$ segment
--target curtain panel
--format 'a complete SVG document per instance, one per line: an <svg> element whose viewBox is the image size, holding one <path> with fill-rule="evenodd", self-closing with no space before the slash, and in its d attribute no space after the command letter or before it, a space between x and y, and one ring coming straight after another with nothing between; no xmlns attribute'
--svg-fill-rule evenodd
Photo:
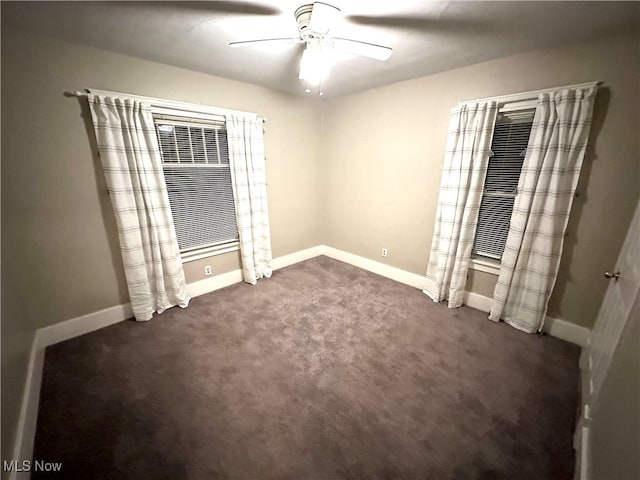
<svg viewBox="0 0 640 480"><path fill-rule="evenodd" d="M272 259L271 242L267 200L266 173L264 147L263 120L234 115L228 115L226 119L230 165L240 247L243 276L245 282L255 284L259 278L271 277L272 271L271 263Z"/></svg>
<svg viewBox="0 0 640 480"><path fill-rule="evenodd" d="M496 321L503 320L518 329L531 333L541 330L546 314L549 299L557 277L567 224L589 136L594 100L598 87L583 89L565 90L553 93L544 93L539 96L532 129L522 169L499 276L495 290L489 319Z"/></svg>
<svg viewBox="0 0 640 480"><path fill-rule="evenodd" d="M462 305L467 273L476 230L478 214L486 175L494 126L498 107L495 101L465 104L453 108L451 112L433 237L427 272L427 285L423 291L434 301L438 302L448 299L448 306L454 308Z"/></svg>
<svg viewBox="0 0 640 480"><path fill-rule="evenodd" d="M149 321L155 312L161 313L166 309L176 305L186 308L190 299L186 294L186 284L159 152L152 114L149 107L136 100L89 95L88 99L98 148L111 201L115 214L126 279L133 312L137 321Z"/></svg>

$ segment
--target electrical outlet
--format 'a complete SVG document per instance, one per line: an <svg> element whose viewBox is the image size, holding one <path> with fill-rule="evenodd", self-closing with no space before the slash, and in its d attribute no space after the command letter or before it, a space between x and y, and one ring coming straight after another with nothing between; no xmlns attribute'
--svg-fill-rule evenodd
<svg viewBox="0 0 640 480"><path fill-rule="evenodd" d="M386 257L388 256L388 252L387 248L382 248L382 257Z"/></svg>
<svg viewBox="0 0 640 480"><path fill-rule="evenodd" d="M210 265L208 265L204 267L204 274L208 276L212 274L212 269Z"/></svg>

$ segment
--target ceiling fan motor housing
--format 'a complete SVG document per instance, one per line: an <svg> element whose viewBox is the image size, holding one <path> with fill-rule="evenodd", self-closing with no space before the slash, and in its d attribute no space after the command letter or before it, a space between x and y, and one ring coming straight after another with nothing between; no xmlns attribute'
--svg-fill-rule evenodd
<svg viewBox="0 0 640 480"><path fill-rule="evenodd" d="M304 41L311 33L309 27L312 9L313 9L313 4L307 4L299 7L295 10L294 15L296 19L298 26L298 30L301 37Z"/></svg>
<svg viewBox="0 0 640 480"><path fill-rule="evenodd" d="M329 33L339 19L341 12L340 8L323 1L317 1L313 3L303 4L295 10L294 15L298 28L299 38L269 38L229 43L231 47L239 47L277 43L282 44L305 44L300 63L299 78L307 82L306 92L310 91L309 84L321 84L329 71L333 60L332 51L337 50L350 54L380 60L386 60L392 52L391 48L362 41L343 38L334 37Z"/></svg>

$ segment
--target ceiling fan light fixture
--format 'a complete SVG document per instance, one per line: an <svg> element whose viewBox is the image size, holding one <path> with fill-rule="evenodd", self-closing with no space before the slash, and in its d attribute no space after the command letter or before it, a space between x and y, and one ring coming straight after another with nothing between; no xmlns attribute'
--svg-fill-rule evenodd
<svg viewBox="0 0 640 480"><path fill-rule="evenodd" d="M322 82L327 76L331 67L329 55L320 48L315 48L308 46L303 52L300 64L299 79L303 80L312 85L316 85Z"/></svg>
<svg viewBox="0 0 640 480"><path fill-rule="evenodd" d="M295 10L294 14L298 28L298 37L268 38L230 42L230 47L241 47L280 44L307 44L300 59L299 78L305 85L305 92L309 93L318 86L319 96L323 95L322 85L336 59L335 52L342 52L353 55L384 61L388 59L392 52L390 47L357 40L337 37L329 33L336 24L340 24L341 9L324 1L331 1L325 0L301 5Z"/></svg>

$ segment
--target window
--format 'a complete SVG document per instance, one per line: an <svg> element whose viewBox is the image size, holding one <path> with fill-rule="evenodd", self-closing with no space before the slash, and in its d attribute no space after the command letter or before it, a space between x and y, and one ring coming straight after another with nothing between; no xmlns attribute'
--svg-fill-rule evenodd
<svg viewBox="0 0 640 480"><path fill-rule="evenodd" d="M238 249L238 236L230 170L227 137L224 120L206 119L154 114L154 118L165 178L179 246L184 262Z"/></svg>
<svg viewBox="0 0 640 480"><path fill-rule="evenodd" d="M475 239L473 247L473 254L478 257L483 257L499 261L503 253L509 228L520 175L531 131L535 109L528 109L515 111L499 113L494 130L491 149L493 154L489 161L479 213Z"/></svg>

